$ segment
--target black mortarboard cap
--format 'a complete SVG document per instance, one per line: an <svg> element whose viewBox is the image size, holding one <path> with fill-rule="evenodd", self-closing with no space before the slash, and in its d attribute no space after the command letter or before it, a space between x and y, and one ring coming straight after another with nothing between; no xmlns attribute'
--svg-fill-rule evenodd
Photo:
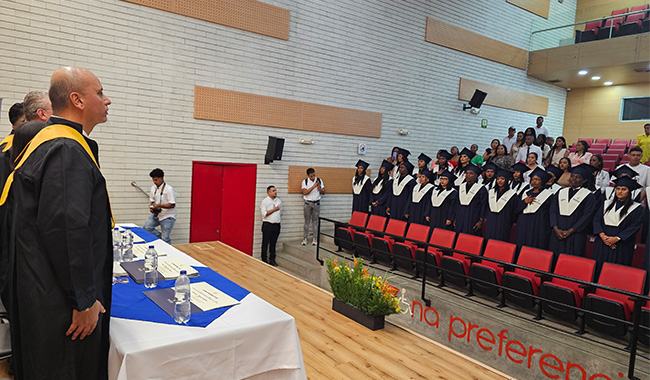
<svg viewBox="0 0 650 380"><path fill-rule="evenodd" d="M639 174L627 165L623 165L616 169L615 171L611 172L612 176L619 178L623 176L628 176L631 178L635 177Z"/></svg>
<svg viewBox="0 0 650 380"><path fill-rule="evenodd" d="M551 174L550 174L546 171L545 171L538 166L530 173L530 177L536 176L540 178L542 182L542 184L546 184L551 178ZM553 167L555 166L550 166Z"/></svg>
<svg viewBox="0 0 650 380"><path fill-rule="evenodd" d="M508 170L499 168L496 173L495 178L500 177L502 177L506 179L506 180L510 180L512 177L512 172Z"/></svg>
<svg viewBox="0 0 650 380"><path fill-rule="evenodd" d="M563 175L564 171L558 167L553 165L550 165L550 166L546 168L546 171L554 175L556 179Z"/></svg>
<svg viewBox="0 0 650 380"><path fill-rule="evenodd" d="M364 170L368 168L369 164L366 162L362 160L359 160L356 165L356 167L362 166L364 169Z"/></svg>
<svg viewBox="0 0 650 380"><path fill-rule="evenodd" d="M638 182L631 178L627 176L623 176L618 178L613 182L615 183L617 187L620 186L626 187L631 191L632 191L640 187L641 187L638 183Z"/></svg>
<svg viewBox="0 0 650 380"><path fill-rule="evenodd" d="M482 169L479 167L473 164L469 164L466 169L466 170L471 171L479 175L482 173Z"/></svg>
<svg viewBox="0 0 650 380"><path fill-rule="evenodd" d="M432 182L434 178L434 174L430 171L428 170L424 170L419 174L426 176L428 178L429 182Z"/></svg>
<svg viewBox="0 0 650 380"><path fill-rule="evenodd" d="M427 165L431 162L431 158L425 154L423 153L422 153L418 156L418 160L422 160L425 161L426 165Z"/></svg>
<svg viewBox="0 0 650 380"><path fill-rule="evenodd" d="M442 150L439 152L440 156L444 157L447 160L451 160L452 156L447 150Z"/></svg>
<svg viewBox="0 0 650 380"><path fill-rule="evenodd" d="M571 168L569 170L572 174L576 174L580 176L584 179L587 180L593 177L594 171L598 169L590 165L586 164L582 164L578 165Z"/></svg>
<svg viewBox="0 0 650 380"><path fill-rule="evenodd" d="M453 172L445 170L443 173L439 174L439 177L447 177L451 183L455 182L456 178L457 178Z"/></svg>
<svg viewBox="0 0 650 380"><path fill-rule="evenodd" d="M482 169L483 169L484 173L487 170L491 169L495 171L495 173L498 169L498 168L494 163L490 162L486 163L488 164L483 165Z"/></svg>
<svg viewBox="0 0 650 380"><path fill-rule="evenodd" d="M410 155L410 151L407 150L402 148L399 148L398 154L400 154L402 155L404 160L406 160L409 155Z"/></svg>
<svg viewBox="0 0 650 380"><path fill-rule="evenodd" d="M466 155L471 160L475 155L476 154L469 149L465 147L459 154L459 156L462 155Z"/></svg>
<svg viewBox="0 0 650 380"><path fill-rule="evenodd" d="M382 162L381 167L385 167L387 171L390 170L392 170L394 166L394 164L384 159Z"/></svg>
<svg viewBox="0 0 650 380"><path fill-rule="evenodd" d="M522 173L522 174L530 170L530 168L524 164L522 163L515 163L512 167L513 171L518 171Z"/></svg>
<svg viewBox="0 0 650 380"><path fill-rule="evenodd" d="M407 160L406 160L400 165L404 165L406 167L407 171L409 174L413 172L414 166Z"/></svg>

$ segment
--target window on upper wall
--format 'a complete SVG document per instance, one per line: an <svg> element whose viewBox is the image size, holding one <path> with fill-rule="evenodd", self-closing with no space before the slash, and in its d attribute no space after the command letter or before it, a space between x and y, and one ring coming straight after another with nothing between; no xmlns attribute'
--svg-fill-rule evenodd
<svg viewBox="0 0 650 380"><path fill-rule="evenodd" d="M619 121L645 121L650 120L650 97L646 96L644 97L627 97L621 99L621 103L620 116Z"/></svg>

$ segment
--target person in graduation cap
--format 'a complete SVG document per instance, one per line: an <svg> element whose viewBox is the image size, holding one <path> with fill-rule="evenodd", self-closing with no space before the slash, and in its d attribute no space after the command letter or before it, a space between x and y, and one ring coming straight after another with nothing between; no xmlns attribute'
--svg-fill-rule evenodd
<svg viewBox="0 0 650 380"><path fill-rule="evenodd" d="M393 179L397 179L400 175L399 166L403 163L407 161L408 161L408 156L410 155L410 151L407 150L402 148L398 148L397 161L393 169L392 176ZM412 173L413 169L409 170L409 174ZM413 166L412 163L411 166Z"/></svg>
<svg viewBox="0 0 650 380"><path fill-rule="evenodd" d="M528 166L529 170L524 173L523 174L524 181L528 184L530 180L529 175L531 171L538 167L544 169L544 167L540 165L538 165L538 155L536 152L532 152L528 154L526 162L526 166Z"/></svg>
<svg viewBox="0 0 650 380"><path fill-rule="evenodd" d="M431 192L433 191L434 187L432 183L433 175L430 171L426 170L418 175L418 184L415 185L412 190L412 195L411 202L409 203L405 212L405 216L410 223L427 224L425 218L429 213L430 202L429 201Z"/></svg>
<svg viewBox="0 0 650 380"><path fill-rule="evenodd" d="M513 178L511 182L510 186L519 196L525 191L529 188L529 184L524 180L524 173L530 170L525 164L521 163L516 163L512 166L513 174Z"/></svg>
<svg viewBox="0 0 650 380"><path fill-rule="evenodd" d="M630 178L638 182L637 179L638 173L626 165L620 165L616 170L611 173L613 177L619 178L626 177ZM603 196L604 200L611 200L615 198L615 187L608 186L604 189ZM641 202L641 186L632 190L632 198L637 202Z"/></svg>
<svg viewBox="0 0 650 380"><path fill-rule="evenodd" d="M440 177L445 171L452 172L454 168L449 162L452 156L448 151L444 150L440 150L438 153L438 158L437 163L434 164L431 171L434 175L434 185L438 186L440 183Z"/></svg>
<svg viewBox="0 0 650 380"><path fill-rule="evenodd" d="M597 198L590 189L584 187L588 180L593 177L593 168L585 164L581 164L571 168L570 187L561 189L553 198L550 209L550 225L553 231L550 236L549 250L553 251L556 257L560 254L569 254L579 256L585 256L587 234L593 222L593 216L597 208Z"/></svg>
<svg viewBox="0 0 650 380"><path fill-rule="evenodd" d="M484 186L485 186L487 190L494 188L496 181L495 182L496 177L496 173L498 168L494 163L489 162L482 167L484 173L479 178L478 182Z"/></svg>
<svg viewBox="0 0 650 380"><path fill-rule="evenodd" d="M488 203L485 214L485 232L484 237L487 239L494 239L502 241L509 241L512 227L517 218L519 206L519 198L514 190L510 189L509 182L512 176L511 172L500 168L497 172L494 187L488 191Z"/></svg>
<svg viewBox="0 0 650 380"><path fill-rule="evenodd" d="M397 178L392 181L392 189L386 212L390 217L392 219L405 220L405 215L407 207L411 200L413 187L416 185L416 180L409 174L412 173L414 167L409 161L405 161L399 165L399 174Z"/></svg>
<svg viewBox="0 0 650 380"><path fill-rule="evenodd" d="M530 189L524 192L520 197L519 210L521 210L517 220L516 243L519 247L524 246L528 246L541 249L548 249L549 236L551 232L549 215L549 211L554 192L551 188L545 186L551 179L551 175L548 171L545 171L540 168L536 168L530 175Z"/></svg>
<svg viewBox="0 0 650 380"><path fill-rule="evenodd" d="M550 177L544 184L554 193L558 191L563 188L556 182L563 174L563 170L556 166L550 165L546 170Z"/></svg>
<svg viewBox="0 0 650 380"><path fill-rule="evenodd" d="M414 169L413 173L412 173L417 180L417 174L421 174L424 170L428 170L428 166L432 159L430 157L423 153L421 153L418 157L418 164L417 162L418 167Z"/></svg>
<svg viewBox="0 0 650 380"><path fill-rule="evenodd" d="M453 185L455 178L454 174L449 171L444 171L438 176L439 184L431 191L429 214L425 218L429 223L432 228L441 228L449 230L453 229L453 222L455 219L455 214L457 203L458 193Z"/></svg>
<svg viewBox="0 0 650 380"><path fill-rule="evenodd" d="M636 181L626 176L615 179L615 197L602 202L593 220L593 233L600 237L596 241L592 257L597 263L598 272L604 263L608 262L631 266L635 245L635 237L643 222L643 207L632 198L632 191L640 187Z"/></svg>
<svg viewBox="0 0 650 380"><path fill-rule="evenodd" d="M386 216L386 211L392 188L392 180L389 174L392 170L394 165L386 160L383 160L378 172L378 174L372 185L371 198L371 214L383 216Z"/></svg>
<svg viewBox="0 0 650 380"><path fill-rule="evenodd" d="M487 198L487 191L484 186L477 183L478 176L481 174L481 168L471 164L466 167L465 176L465 182L458 187L458 200L454 225L456 232L476 235L480 235Z"/></svg>
<svg viewBox="0 0 650 380"><path fill-rule="evenodd" d="M356 165L357 169L352 181L353 194L352 211L359 211L364 213L368 213L371 201L370 200L372 189L372 182L366 173L369 164L363 160L359 160Z"/></svg>
<svg viewBox="0 0 650 380"><path fill-rule="evenodd" d="M463 148L459 155L459 159L458 164L455 170L454 169L454 174L456 177L454 184L457 187L465 182L465 173L467 169L471 165L471 160L476 154L469 149Z"/></svg>

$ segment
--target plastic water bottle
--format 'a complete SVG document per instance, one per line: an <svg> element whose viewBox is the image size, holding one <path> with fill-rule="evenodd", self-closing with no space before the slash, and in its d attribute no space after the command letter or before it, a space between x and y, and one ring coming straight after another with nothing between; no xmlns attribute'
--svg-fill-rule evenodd
<svg viewBox="0 0 650 380"><path fill-rule="evenodd" d="M144 266L145 271L144 280L144 284L146 288L154 288L157 286L158 278L158 255L153 245L150 245L145 255Z"/></svg>
<svg viewBox="0 0 650 380"><path fill-rule="evenodd" d="M185 324L190 320L191 312L191 306L190 302L191 298L190 289L190 281L185 270L180 270L180 276L175 280L174 313L174 319L177 324Z"/></svg>
<svg viewBox="0 0 650 380"><path fill-rule="evenodd" d="M130 229L126 229L123 235L123 244L122 261L129 262L133 261L133 234Z"/></svg>
<svg viewBox="0 0 650 380"><path fill-rule="evenodd" d="M117 263L121 262L122 258L122 235L119 230L119 228L115 227L112 233L113 245L113 261Z"/></svg>

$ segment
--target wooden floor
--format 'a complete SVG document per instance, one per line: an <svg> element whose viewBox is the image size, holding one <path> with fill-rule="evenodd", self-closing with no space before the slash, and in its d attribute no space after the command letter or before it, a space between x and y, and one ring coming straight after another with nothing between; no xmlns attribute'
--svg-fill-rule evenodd
<svg viewBox="0 0 650 380"><path fill-rule="evenodd" d="M312 380L331 379L387 379L480 379L510 379L485 365L480 364L428 339L388 323L383 330L372 331L331 310L332 294L326 291L285 273L260 261L218 242L175 245L174 246L237 283L295 318L300 338L307 375Z"/></svg>

